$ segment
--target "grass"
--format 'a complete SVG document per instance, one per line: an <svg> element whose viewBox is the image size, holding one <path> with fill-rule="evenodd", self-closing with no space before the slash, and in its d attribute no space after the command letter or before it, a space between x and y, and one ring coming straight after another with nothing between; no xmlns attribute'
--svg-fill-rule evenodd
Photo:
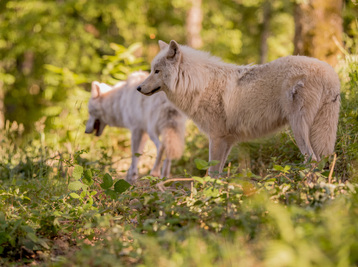
<svg viewBox="0 0 358 267"><path fill-rule="evenodd" d="M122 181L130 158L128 132L116 129L106 130L106 135L98 139L82 134L85 125L77 120L62 129L46 130L44 121L39 121L37 134L24 136L22 126L9 122L1 134L0 158L0 265L89 266L358 266L358 224L357 146L358 128L357 89L358 79L357 64L348 60L346 67L341 74L342 82L342 104L336 149L337 157L334 168L332 161L323 161L318 164L304 164L288 129L267 139L236 145L229 157L230 166L225 169L231 173L227 178L213 179L205 175L208 141L191 122L187 126L186 148L183 158L173 163L173 177L188 177L188 181L171 181L165 184L159 179L147 175L153 160L152 147L148 145L140 169L144 177L133 187ZM77 108L78 117L86 118L86 108Z"/></svg>

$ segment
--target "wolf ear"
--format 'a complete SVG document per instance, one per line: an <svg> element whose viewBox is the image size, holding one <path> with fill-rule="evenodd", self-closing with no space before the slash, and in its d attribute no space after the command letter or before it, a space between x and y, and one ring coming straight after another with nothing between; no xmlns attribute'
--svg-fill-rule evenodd
<svg viewBox="0 0 358 267"><path fill-rule="evenodd" d="M158 41L158 42L160 49L161 50L162 50L167 47L168 47L168 44L161 40Z"/></svg>
<svg viewBox="0 0 358 267"><path fill-rule="evenodd" d="M91 94L92 98L96 98L100 96L101 92L100 87L100 83L96 81L93 81L91 86L92 86L91 90Z"/></svg>
<svg viewBox="0 0 358 267"><path fill-rule="evenodd" d="M166 59L171 59L173 60L179 57L181 52L180 53L180 48L177 42L173 40L172 39L169 45L169 49L166 57L168 58Z"/></svg>

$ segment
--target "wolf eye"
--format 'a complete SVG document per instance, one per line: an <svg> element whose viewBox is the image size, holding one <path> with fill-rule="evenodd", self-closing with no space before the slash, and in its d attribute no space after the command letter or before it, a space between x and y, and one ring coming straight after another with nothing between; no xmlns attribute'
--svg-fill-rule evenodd
<svg viewBox="0 0 358 267"><path fill-rule="evenodd" d="M155 70L155 72L156 74L160 72L160 70Z"/></svg>

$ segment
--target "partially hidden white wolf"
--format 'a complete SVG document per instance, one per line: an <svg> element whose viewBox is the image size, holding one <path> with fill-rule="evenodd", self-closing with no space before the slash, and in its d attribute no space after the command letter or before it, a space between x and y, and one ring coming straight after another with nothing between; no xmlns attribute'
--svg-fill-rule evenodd
<svg viewBox="0 0 358 267"><path fill-rule="evenodd" d="M186 118L183 113L177 110L167 98L163 92L150 99L137 92L136 87L147 78L148 73L144 72L135 72L129 76L127 81L120 82L113 87L96 81L92 82L91 98L88 105L89 113L89 120L87 121L85 133L91 133L95 131L96 136L100 136L106 125L127 128L131 131L131 140L132 162L127 174L127 181L134 183L138 176L137 171L138 157L137 153L141 154L143 150L148 135L155 145L157 149L157 154L154 166L151 171L151 175L156 176L160 176L160 170L161 160L164 153L166 157L164 161L161 176L166 177L170 176L171 160L173 159L180 158L183 152L184 145L185 125Z"/></svg>
<svg viewBox="0 0 358 267"><path fill-rule="evenodd" d="M209 160L220 160L219 164L210 167L209 172L213 174L221 172L233 144L238 141L244 141L269 134L289 122L298 146L302 153L313 160L319 160L323 156L330 155L334 150L340 104L340 82L337 74L328 64L313 58L302 56L292 56L284 57L263 65L241 66L225 63L205 52L195 50L189 47L180 45L172 40L169 45L163 41L159 41L160 51L151 64L151 72L148 78L136 89L147 96L163 90L169 99L181 110L198 125L200 129L209 136Z"/></svg>

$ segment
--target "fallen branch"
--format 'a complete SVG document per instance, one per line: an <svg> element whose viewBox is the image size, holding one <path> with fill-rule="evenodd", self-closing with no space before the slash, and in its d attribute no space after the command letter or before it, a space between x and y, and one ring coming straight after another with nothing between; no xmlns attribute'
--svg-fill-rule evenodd
<svg viewBox="0 0 358 267"><path fill-rule="evenodd" d="M165 188L164 185L171 182L183 181L187 181L191 182L191 193L193 189L193 182L196 180L192 178L172 178L161 182L156 185L159 189L161 192L165 192ZM243 187L239 184L229 183L224 181L220 181L223 183L228 185L232 185L232 186L241 188L243 191Z"/></svg>

